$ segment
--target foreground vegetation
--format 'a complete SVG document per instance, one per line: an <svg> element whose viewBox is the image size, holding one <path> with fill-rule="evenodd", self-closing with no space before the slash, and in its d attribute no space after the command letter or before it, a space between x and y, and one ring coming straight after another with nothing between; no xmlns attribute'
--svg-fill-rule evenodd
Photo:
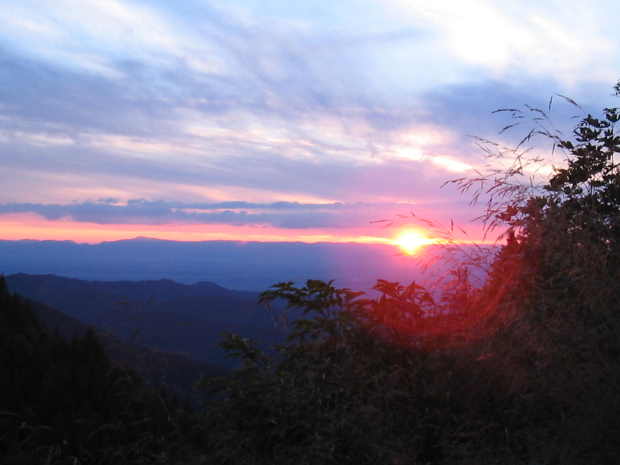
<svg viewBox="0 0 620 465"><path fill-rule="evenodd" d="M8 465L61 464L123 464L170 463L171 458L185 458L192 443L192 429L195 425L189 412L166 391L148 385L134 372L111 364L93 330L69 341L41 326L28 302L8 292L4 279L0 276L0 366L2 370L0 378L0 463Z"/></svg>
<svg viewBox="0 0 620 465"><path fill-rule="evenodd" d="M477 290L457 268L451 283L440 299L419 286L378 281L376 299L319 281L309 281L301 288L285 282L262 294L264 303L283 300L306 316L291 323L291 339L270 355L258 350L252 341L229 334L222 344L243 362L243 367L227 376L205 379L200 384L207 394L204 411L189 413L131 375L110 366L91 334L70 344L41 331L18 299L4 292L0 314L1 358L11 376L2 378L0 453L19 463L195 463L234 464L614 464L618 462L620 429L620 248L620 170L614 158L620 151L620 137L614 132L620 111L611 107L598 118L586 114L570 139L539 129L567 154L568 165L554 174L542 191L526 191L506 177L491 177L491 194L498 192L499 202L491 202L486 221L506 228L506 244L496 256L485 284Z"/></svg>
<svg viewBox="0 0 620 465"><path fill-rule="evenodd" d="M620 152L620 138L613 130L620 116L619 109L605 109L599 119L586 114L569 140L539 125L535 131L548 137L568 158L567 168L556 171L543 190L531 191L510 180L523 172L522 167L490 178L485 189L492 197L486 223L505 227L507 242L495 259L484 287L476 289L467 282L467 274L455 269L454 278L443 297L435 300L424 288L380 281L377 286L380 296L376 300L312 280L299 289L287 282L262 295L264 300L285 299L291 307L303 310L309 318L294 323L290 341L274 360L255 350L251 342L231 335L225 344L245 361L245 368L214 386L223 394L209 410L209 447L216 463L349 464L379 463L482 464L538 463L589 464L617 463L620 396L620 171L613 156ZM466 189L468 180L457 181Z"/></svg>

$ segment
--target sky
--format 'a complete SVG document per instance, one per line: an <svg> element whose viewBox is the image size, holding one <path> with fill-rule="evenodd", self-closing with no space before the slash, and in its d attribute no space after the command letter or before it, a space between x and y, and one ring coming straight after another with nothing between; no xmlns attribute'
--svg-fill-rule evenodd
<svg viewBox="0 0 620 465"><path fill-rule="evenodd" d="M453 186L441 187L446 180L472 176L489 166L476 136L513 146L526 127L500 133L507 115L491 113L498 108L534 106L545 108L554 95L553 122L562 128L578 110L557 95L566 95L579 102L585 112L613 105L612 88L620 77L620 4L616 1L455 1L433 2L412 0L340 1L240 0L215 1L63 0L4 0L0 16L0 239L52 239L96 242L143 236L179 240L386 242L409 224L432 236L420 217L445 228L455 222L468 233L469 240L483 240L480 225L471 222L481 211ZM561 161L544 158L543 175ZM547 156L544 140L532 149Z"/></svg>

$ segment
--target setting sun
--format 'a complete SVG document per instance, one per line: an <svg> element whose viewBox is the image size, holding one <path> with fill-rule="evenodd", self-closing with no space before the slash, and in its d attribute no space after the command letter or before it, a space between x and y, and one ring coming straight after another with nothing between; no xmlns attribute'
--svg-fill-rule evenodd
<svg viewBox="0 0 620 465"><path fill-rule="evenodd" d="M427 237L423 234L417 231L412 230L403 231L393 242L396 245L405 253L409 255L413 255L421 248L427 245L434 243L435 241Z"/></svg>

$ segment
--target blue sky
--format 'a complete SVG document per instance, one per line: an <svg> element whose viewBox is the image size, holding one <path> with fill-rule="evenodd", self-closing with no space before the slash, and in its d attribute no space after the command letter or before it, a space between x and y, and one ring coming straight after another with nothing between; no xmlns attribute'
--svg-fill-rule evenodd
<svg viewBox="0 0 620 465"><path fill-rule="evenodd" d="M545 107L554 93L570 95L589 112L613 103L612 86L620 77L620 4L612 1L583 2L423 1L192 1L64 0L44 1L8 0L0 11L0 215L4 238L62 238L92 241L143 234L174 238L233 238L311 240L384 236L392 233L370 221L415 214L446 224L453 218L463 224L478 213L453 189L439 187L448 179L469 175L486 164L471 134L513 144L519 133L497 134L506 120L490 114L496 108L529 104ZM566 125L575 109L558 99L553 113L559 126Z"/></svg>

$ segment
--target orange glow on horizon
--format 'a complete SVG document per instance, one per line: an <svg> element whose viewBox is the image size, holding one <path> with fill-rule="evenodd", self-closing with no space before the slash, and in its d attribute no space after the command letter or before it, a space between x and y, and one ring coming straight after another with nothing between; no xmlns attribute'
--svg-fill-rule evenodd
<svg viewBox="0 0 620 465"><path fill-rule="evenodd" d="M397 246L407 255L415 255L423 246L446 243L444 240L430 237L426 232L417 228L403 230L394 238L394 229L375 229L366 227L339 229L288 229L265 225L253 225L235 226L224 224L191 224L187 223L147 224L102 224L76 221L66 218L50 220L32 213L0 214L0 240L66 240L82 243L95 243L128 239L139 237L176 241L209 241L220 240L250 242L297 242L316 243L320 242L341 243L378 244ZM456 243L483 243L486 241L477 241L467 240Z"/></svg>
<svg viewBox="0 0 620 465"><path fill-rule="evenodd" d="M103 224L74 221L66 218L55 220L49 220L30 213L0 215L0 240L68 240L81 243L96 243L143 237L165 240L180 241L203 241L220 240L250 242L300 242L315 243L320 242L382 244L390 244L390 239L385 237L369 235L367 228L340 230L314 229L287 229L264 225L234 226L223 224Z"/></svg>

